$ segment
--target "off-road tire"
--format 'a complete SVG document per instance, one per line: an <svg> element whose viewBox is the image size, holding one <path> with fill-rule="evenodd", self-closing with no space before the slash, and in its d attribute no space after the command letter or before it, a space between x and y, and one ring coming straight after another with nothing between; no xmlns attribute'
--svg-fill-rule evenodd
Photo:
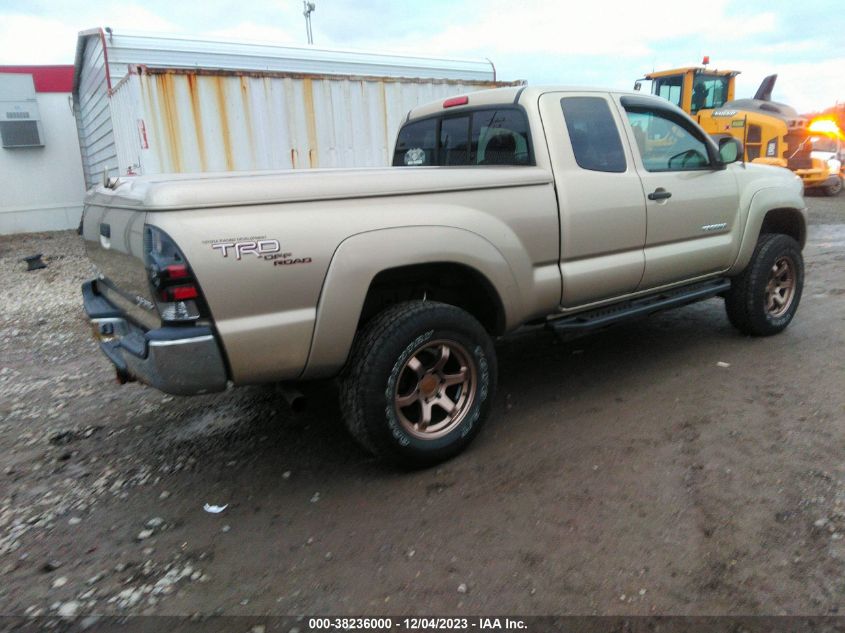
<svg viewBox="0 0 845 633"><path fill-rule="evenodd" d="M798 307L803 289L804 267L800 246L792 237L782 234L762 234L759 238L750 262L742 274L732 279L732 284L725 297L726 312L731 324L743 333L754 336L768 336L776 334L784 330L792 320ZM767 307L768 286L772 277L774 265L786 257L794 267L794 292L786 309L781 314L773 314Z"/></svg>
<svg viewBox="0 0 845 633"><path fill-rule="evenodd" d="M841 177L838 183L824 187L823 191L825 195L831 197L839 195L843 189L843 183Z"/></svg>
<svg viewBox="0 0 845 633"><path fill-rule="evenodd" d="M460 453L477 435L489 413L496 386L497 366L494 346L490 337L478 321L468 313L454 306L432 301L410 301L389 307L372 319L357 335L347 363L339 378L340 390L340 404L345 422L353 437L368 451L392 464L405 468L419 468L442 462ZM462 387L467 397L458 425L450 430L448 421L441 437L421 438L406 427L407 417L396 403L400 380L405 379L409 363L422 349L445 342L461 352L467 364L467 372L473 371L473 388Z"/></svg>

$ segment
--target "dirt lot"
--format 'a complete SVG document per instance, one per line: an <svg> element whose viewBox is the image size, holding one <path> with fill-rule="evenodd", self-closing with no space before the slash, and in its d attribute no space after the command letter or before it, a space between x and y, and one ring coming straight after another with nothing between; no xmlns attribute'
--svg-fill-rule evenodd
<svg viewBox="0 0 845 633"><path fill-rule="evenodd" d="M437 469L409 474L388 471L359 450L342 428L331 384L311 385L309 411L293 416L272 387L247 388L207 397L172 398L138 385L119 386L91 338L81 310L78 286L90 273L75 233L0 237L0 283L3 289L0 347L0 613L455 614L821 614L845 612L845 275L845 198L808 198L812 220L804 297L794 324L779 337L763 340L743 337L730 328L718 299L579 339L562 341L547 333L516 336L500 343L500 388L490 425L467 454ZM43 251L49 268L25 274L19 258ZM205 503L229 506L217 516L202 510Z"/></svg>

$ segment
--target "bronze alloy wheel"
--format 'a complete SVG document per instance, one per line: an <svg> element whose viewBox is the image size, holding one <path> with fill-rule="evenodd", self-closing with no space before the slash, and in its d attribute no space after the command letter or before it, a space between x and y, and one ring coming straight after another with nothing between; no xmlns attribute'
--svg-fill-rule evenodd
<svg viewBox="0 0 845 633"><path fill-rule="evenodd" d="M782 256L777 259L772 267L769 279L766 288L766 310L772 317L779 317L787 312L791 306L795 293L795 264L789 256Z"/></svg>
<svg viewBox="0 0 845 633"><path fill-rule="evenodd" d="M759 237L750 261L744 270L731 280L731 287L725 296L726 311L731 324L745 334L753 336L771 336L784 330L791 322L797 310L802 294L804 278L804 267L800 244L793 236L777 233L763 233Z"/></svg>
<svg viewBox="0 0 845 633"><path fill-rule="evenodd" d="M349 360L340 377L340 399L346 425L353 436L366 450L390 463L405 468L428 467L454 457L466 448L480 432L491 410L497 382L496 350L489 334L473 316L456 306L429 300L412 300L389 306L370 320L356 336Z"/></svg>
<svg viewBox="0 0 845 633"><path fill-rule="evenodd" d="M394 397L394 401L399 421L409 433L419 438L430 440L444 436L459 426L473 405L477 384L476 368L471 356L463 346L453 341L439 340L427 343L416 350L406 362L400 373Z"/></svg>

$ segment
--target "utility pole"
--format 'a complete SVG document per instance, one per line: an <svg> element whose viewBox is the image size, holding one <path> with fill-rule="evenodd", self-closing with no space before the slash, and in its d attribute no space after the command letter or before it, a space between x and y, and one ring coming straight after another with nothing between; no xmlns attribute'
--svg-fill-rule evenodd
<svg viewBox="0 0 845 633"><path fill-rule="evenodd" d="M313 45L313 36L311 24L311 15L315 10L315 2L310 2L306 0L303 0L303 5L304 9L303 14L305 18L306 22L307 41L309 45Z"/></svg>

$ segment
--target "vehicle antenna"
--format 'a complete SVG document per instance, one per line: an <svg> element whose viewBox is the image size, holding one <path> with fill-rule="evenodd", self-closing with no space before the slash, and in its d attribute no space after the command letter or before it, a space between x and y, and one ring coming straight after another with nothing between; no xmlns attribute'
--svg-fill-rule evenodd
<svg viewBox="0 0 845 633"><path fill-rule="evenodd" d="M307 41L309 45L313 45L313 35L311 23L311 14L316 10L315 2L310 2L306 0L303 0L303 5L304 9L303 14L305 18L306 23L306 27Z"/></svg>

